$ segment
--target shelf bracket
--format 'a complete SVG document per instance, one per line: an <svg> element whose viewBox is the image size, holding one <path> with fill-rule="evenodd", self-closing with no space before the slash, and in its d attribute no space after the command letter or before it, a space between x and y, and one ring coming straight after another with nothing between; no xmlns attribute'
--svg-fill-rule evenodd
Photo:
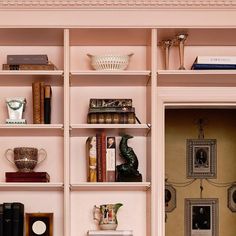
<svg viewBox="0 0 236 236"><path fill-rule="evenodd" d="M69 86L72 86L72 75L70 71L69 76Z"/></svg>
<svg viewBox="0 0 236 236"><path fill-rule="evenodd" d="M146 83L146 86L148 86L150 82L151 78L151 71L148 75L148 79Z"/></svg>
<svg viewBox="0 0 236 236"><path fill-rule="evenodd" d="M146 123L148 124L146 124L148 128L146 135L147 137L149 133L150 133L151 129L151 124Z"/></svg>

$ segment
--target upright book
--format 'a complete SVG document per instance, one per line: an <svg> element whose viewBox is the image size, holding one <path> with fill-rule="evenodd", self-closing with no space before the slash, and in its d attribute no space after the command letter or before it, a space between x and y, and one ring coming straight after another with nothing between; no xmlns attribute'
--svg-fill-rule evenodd
<svg viewBox="0 0 236 236"><path fill-rule="evenodd" d="M13 229L12 224L12 203L3 203L3 235L6 236L12 236L12 227Z"/></svg>
<svg viewBox="0 0 236 236"><path fill-rule="evenodd" d="M13 202L12 205L12 236L24 236L24 205L22 203L18 202Z"/></svg>
<svg viewBox="0 0 236 236"><path fill-rule="evenodd" d="M44 88L44 123L47 124L51 124L51 104L52 94L52 90L50 85L45 85Z"/></svg>
<svg viewBox="0 0 236 236"><path fill-rule="evenodd" d="M3 214L3 204L0 204L0 236L3 236L3 219L4 221Z"/></svg>
<svg viewBox="0 0 236 236"><path fill-rule="evenodd" d="M107 182L115 182L116 180L116 141L114 136L110 136L106 137L106 178Z"/></svg>
<svg viewBox="0 0 236 236"><path fill-rule="evenodd" d="M96 136L91 136L87 138L86 143L86 153L87 171L87 181L90 182L97 182L97 155L96 140Z"/></svg>

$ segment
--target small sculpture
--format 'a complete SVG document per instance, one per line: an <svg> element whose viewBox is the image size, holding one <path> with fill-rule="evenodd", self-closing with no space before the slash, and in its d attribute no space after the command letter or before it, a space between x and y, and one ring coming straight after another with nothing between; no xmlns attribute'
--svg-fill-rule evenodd
<svg viewBox="0 0 236 236"><path fill-rule="evenodd" d="M138 168L138 160L136 155L133 150L133 148L129 147L127 144L128 139L133 138L133 136L127 135L123 135L119 145L120 153L120 154L126 162L117 166L117 181L120 182L142 182L142 175L139 173Z"/></svg>

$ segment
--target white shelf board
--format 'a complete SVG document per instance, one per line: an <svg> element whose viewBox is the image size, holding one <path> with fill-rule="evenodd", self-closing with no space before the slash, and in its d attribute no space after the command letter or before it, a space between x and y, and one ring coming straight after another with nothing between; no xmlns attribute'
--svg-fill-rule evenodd
<svg viewBox="0 0 236 236"><path fill-rule="evenodd" d="M147 134L150 130L150 125L146 124L72 124L71 127L71 135L74 136L83 136L94 135L96 131L101 130L106 130L109 134L110 135L120 135L126 133L126 132L132 135L139 136L146 136Z"/></svg>
<svg viewBox="0 0 236 236"><path fill-rule="evenodd" d="M63 134L63 124L0 124L0 136L7 136L9 135L16 136L62 136Z"/></svg>
<svg viewBox="0 0 236 236"><path fill-rule="evenodd" d="M8 191L63 191L63 183L41 183L35 182L13 182L9 183L9 182L7 183L0 183L0 192L1 190Z"/></svg>
<svg viewBox="0 0 236 236"><path fill-rule="evenodd" d="M158 70L157 73L161 75L236 75L236 70Z"/></svg>
<svg viewBox="0 0 236 236"><path fill-rule="evenodd" d="M115 191L145 191L150 188L151 185L150 182L95 182L81 182L83 183L71 184L71 191Z"/></svg>
<svg viewBox="0 0 236 236"><path fill-rule="evenodd" d="M217 87L222 86L220 87L227 86L236 86L236 70L158 70L157 73L157 82L158 86L206 86Z"/></svg>
<svg viewBox="0 0 236 236"><path fill-rule="evenodd" d="M63 70L0 70L0 76L2 75L6 76L4 75L15 75L13 76L22 75L61 75L63 74Z"/></svg>
<svg viewBox="0 0 236 236"><path fill-rule="evenodd" d="M152 73L151 72L150 70L132 70L115 70L117 71L112 70L108 71L98 70L85 70L83 71L71 71L71 74L74 75L85 75L83 76L100 75L107 76L114 75L123 76L121 75L138 76L136 75L148 76Z"/></svg>

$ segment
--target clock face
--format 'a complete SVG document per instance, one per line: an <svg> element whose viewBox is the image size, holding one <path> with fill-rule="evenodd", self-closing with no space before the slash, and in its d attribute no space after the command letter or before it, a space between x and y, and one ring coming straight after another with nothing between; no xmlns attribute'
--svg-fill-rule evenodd
<svg viewBox="0 0 236 236"><path fill-rule="evenodd" d="M39 235L43 235L46 231L47 228L45 223L43 221L39 220L35 221L32 225L32 230L34 234Z"/></svg>

